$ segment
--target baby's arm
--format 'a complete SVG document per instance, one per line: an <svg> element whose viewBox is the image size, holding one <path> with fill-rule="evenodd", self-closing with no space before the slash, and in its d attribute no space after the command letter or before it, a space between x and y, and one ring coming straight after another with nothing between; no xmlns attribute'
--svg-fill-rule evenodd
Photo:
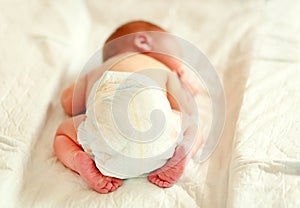
<svg viewBox="0 0 300 208"><path fill-rule="evenodd" d="M61 98L61 103L64 110L68 115L73 116L71 115L76 115L84 111L85 110L85 106L86 86L86 75L85 75L81 78L80 78L78 82L74 83L65 89L63 91ZM76 99L74 99L74 94L76 88Z"/></svg>
<svg viewBox="0 0 300 208"><path fill-rule="evenodd" d="M173 109L181 111L183 116L183 125L184 129L183 140L177 147L173 155L164 166L157 170L149 174L148 180L154 184L160 187L165 188L172 186L179 179L183 173L186 163L191 159L201 146L202 142L202 135L197 133L198 125L195 119L193 119L193 116L197 116L197 107L193 101L193 96L186 91L177 77L175 73L169 73L167 85L168 97L170 104Z"/></svg>
<svg viewBox="0 0 300 208"><path fill-rule="evenodd" d="M111 58L107 60L100 66L92 70L79 79L78 81L74 83L63 91L61 98L61 102L63 107L65 111L68 115L76 115L81 113L85 111L86 109L86 103L87 97L95 82L101 77L104 72L105 71L111 69L113 65L115 65L118 61L122 60L123 55L121 54L119 55Z"/></svg>
<svg viewBox="0 0 300 208"><path fill-rule="evenodd" d="M115 190L122 185L122 180L102 175L100 171L96 168L95 164L91 158L82 149L80 145L77 141L77 132L79 124L84 121L86 115L81 115L66 119L58 128L55 136L54 145L54 149L56 154L58 158L65 166L74 171L78 173L91 188L100 193L106 193L111 192Z"/></svg>
<svg viewBox="0 0 300 208"><path fill-rule="evenodd" d="M91 88L96 81L98 79L101 77L104 70L103 67L98 67L89 72L79 79L78 81L74 83L63 91L61 98L61 103L63 107L63 108L68 115L75 115L79 114L84 111L85 111L86 105L86 101L87 95L88 95Z"/></svg>
<svg viewBox="0 0 300 208"><path fill-rule="evenodd" d="M184 129L184 137L182 143L179 145L184 145L187 151L189 151L188 158L192 158L200 147L202 143L202 137L199 133L197 120L200 118L197 118L198 114L197 103L196 105L195 99L192 94L182 83L177 76L173 73L169 73L168 77L167 86L167 90L169 97L171 97L174 99L169 99L171 106L177 106L178 109L174 109L180 111L181 111L183 116L182 120L183 124L182 126ZM193 144L193 148L189 150L188 148ZM196 139L195 136L199 136Z"/></svg>
<svg viewBox="0 0 300 208"><path fill-rule="evenodd" d="M61 98L61 103L63 107L63 108L68 115L76 115L81 113L85 111L86 106L86 102L87 96L92 88L95 82L102 76L103 72L110 69L122 56L120 55L112 58L103 63L102 65L90 71L80 78L79 79L78 81L74 83L63 91Z"/></svg>

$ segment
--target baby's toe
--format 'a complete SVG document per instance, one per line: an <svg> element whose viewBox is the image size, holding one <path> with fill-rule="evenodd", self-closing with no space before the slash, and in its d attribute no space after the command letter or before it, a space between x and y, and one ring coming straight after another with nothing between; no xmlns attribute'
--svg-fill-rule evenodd
<svg viewBox="0 0 300 208"><path fill-rule="evenodd" d="M114 185L114 186L118 187L122 186L122 180L120 179L114 178L113 177L112 182Z"/></svg>
<svg viewBox="0 0 300 208"><path fill-rule="evenodd" d="M114 192L117 188L118 187L113 186L112 187L109 192Z"/></svg>
<svg viewBox="0 0 300 208"><path fill-rule="evenodd" d="M121 186L117 183L115 182L111 183L113 184L113 188L117 189L117 188Z"/></svg>
<svg viewBox="0 0 300 208"><path fill-rule="evenodd" d="M105 189L106 188L102 189L104 188L98 189L95 188L94 190L98 192L98 193L105 194L109 193L109 190Z"/></svg>
<svg viewBox="0 0 300 208"><path fill-rule="evenodd" d="M164 181L162 180L158 177L154 179L153 178L153 183L159 187L164 188L164 187L163 184L164 186Z"/></svg>
<svg viewBox="0 0 300 208"><path fill-rule="evenodd" d="M93 189L100 193L104 194L107 193L111 192L113 190L111 190L113 186L111 183L104 180L104 181L101 182L103 183L96 183L98 184L94 186Z"/></svg>
<svg viewBox="0 0 300 208"><path fill-rule="evenodd" d="M105 176L104 175L104 179L98 183L98 188L96 189L98 189L100 193L107 193L115 191L118 187L122 185L122 181L119 179L109 177Z"/></svg>
<svg viewBox="0 0 300 208"><path fill-rule="evenodd" d="M166 188L168 188L172 186L173 184L170 183L166 181L164 181L161 186L161 187Z"/></svg>
<svg viewBox="0 0 300 208"><path fill-rule="evenodd" d="M160 187L164 186L163 185L163 181L159 180L157 180L156 185Z"/></svg>
<svg viewBox="0 0 300 208"><path fill-rule="evenodd" d="M149 182L154 183L154 178L155 180L156 176L151 174L152 175L148 175L147 179L149 180L147 181L151 181Z"/></svg>
<svg viewBox="0 0 300 208"><path fill-rule="evenodd" d="M159 185L159 183L161 180L157 177L156 177L152 179L151 182L156 185Z"/></svg>
<svg viewBox="0 0 300 208"><path fill-rule="evenodd" d="M108 190L109 191L112 189L113 185L111 182L107 182L104 188Z"/></svg>
<svg viewBox="0 0 300 208"><path fill-rule="evenodd" d="M163 174L159 174L157 175L150 175L148 176L148 180L152 183L158 186L159 187L164 188L168 188L172 186L174 184L170 181L169 181L167 176Z"/></svg>

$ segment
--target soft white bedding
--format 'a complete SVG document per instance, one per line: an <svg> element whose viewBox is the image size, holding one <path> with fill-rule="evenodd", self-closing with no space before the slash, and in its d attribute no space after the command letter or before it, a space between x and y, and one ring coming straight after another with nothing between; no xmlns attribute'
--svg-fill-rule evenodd
<svg viewBox="0 0 300 208"><path fill-rule="evenodd" d="M244 203L249 207L299 207L300 203L300 144L299 140L300 112L300 41L298 33L300 30L300 23L291 20L300 15L300 2L290 2L284 6L280 4L268 4L265 15L269 23L257 33L258 37L254 45L253 56L255 57L250 67L248 79L246 84L243 102L236 127L234 146L230 168L229 184L228 189L228 199L227 203L228 207L241 207ZM284 11L285 11L281 18L277 17Z"/></svg>
<svg viewBox="0 0 300 208"><path fill-rule="evenodd" d="M0 207L246 207L300 207L300 148L299 144L300 104L300 41L299 37L300 27L300 4L297 0L281 1L241 1L235 0L195 1L136 1L85 1L81 0L49 1L17 1L1 0L0 5L0 143ZM126 180L119 190L111 194L101 195L89 189L80 177L64 167L54 155L52 146L54 133L58 125L66 116L63 112L59 102L60 91L74 80L88 59L103 43L105 39L118 25L133 19L143 19L151 21L192 42L207 54L223 82L226 95L226 122L223 134L219 144L209 160L199 164L199 153L189 164L183 176L176 185L168 189L159 189L143 178ZM211 115L208 95L202 94L200 100L204 136L209 132Z"/></svg>

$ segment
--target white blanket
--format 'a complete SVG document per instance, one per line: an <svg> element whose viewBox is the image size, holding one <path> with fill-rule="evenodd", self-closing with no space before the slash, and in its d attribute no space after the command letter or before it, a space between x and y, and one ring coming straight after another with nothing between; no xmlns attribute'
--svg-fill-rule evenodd
<svg viewBox="0 0 300 208"><path fill-rule="evenodd" d="M235 0L195 1L140 1L136 0L126 1L67 0L63 1L16 1L2 0L0 4L0 142L0 207L227 207L300 207L300 148L299 144L300 104L300 38L300 4L297 0L279 1L241 1ZM203 163L198 162L199 153L189 164L184 174L177 184L167 189L161 189L151 184L144 178L126 180L121 188L110 194L102 195L90 190L80 177L63 166L57 159L53 151L53 138L57 127L66 116L63 112L59 102L61 90L73 82L87 60L103 43L110 33L121 24L134 19L143 19L151 21L192 42L207 54L223 82L226 95L226 122L223 134L219 144L209 160ZM204 136L209 132L211 115L208 95L204 94L200 96Z"/></svg>

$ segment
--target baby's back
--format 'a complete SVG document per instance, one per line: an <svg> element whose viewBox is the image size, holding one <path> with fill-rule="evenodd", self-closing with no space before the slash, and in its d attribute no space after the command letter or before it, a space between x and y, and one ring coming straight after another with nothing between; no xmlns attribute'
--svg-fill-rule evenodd
<svg viewBox="0 0 300 208"><path fill-rule="evenodd" d="M147 76L156 82L161 88L165 90L166 89L166 85L168 73L170 70L169 68L160 62L155 59L145 55L141 54L137 54L127 53L129 54L124 54L119 57L118 56L118 61L108 70L112 71L127 72L132 72L140 74Z"/></svg>

